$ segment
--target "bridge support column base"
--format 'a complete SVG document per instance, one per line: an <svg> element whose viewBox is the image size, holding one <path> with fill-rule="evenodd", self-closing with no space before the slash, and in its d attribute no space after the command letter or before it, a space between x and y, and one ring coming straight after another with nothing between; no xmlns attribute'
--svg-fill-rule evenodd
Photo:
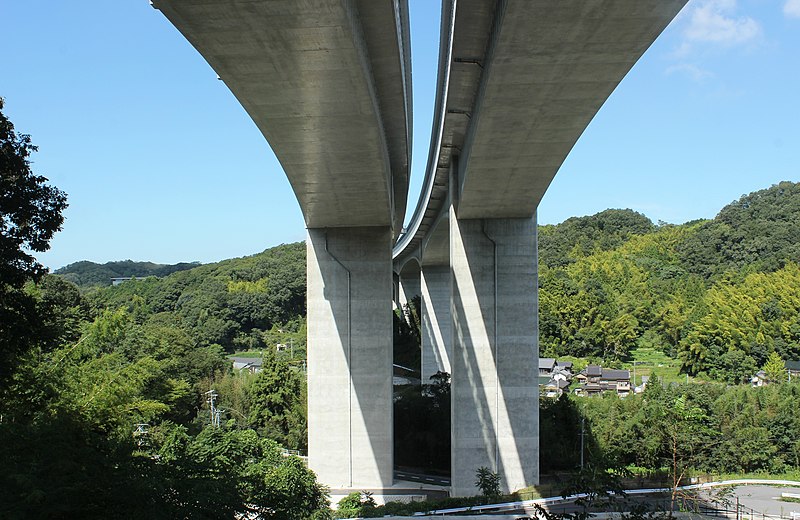
<svg viewBox="0 0 800 520"><path fill-rule="evenodd" d="M362 489L391 487L393 480L392 367L392 298L391 233L388 227L308 229L307 242L308 373L308 407L309 465L323 484L335 489Z"/></svg>
<svg viewBox="0 0 800 520"><path fill-rule="evenodd" d="M451 227L453 353L452 360L452 494L457 497L478 493L475 483L477 468L486 467L500 476L501 491L508 492L537 483L539 474L538 415L538 323L536 218L517 219L458 220L453 212L450 217Z"/></svg>

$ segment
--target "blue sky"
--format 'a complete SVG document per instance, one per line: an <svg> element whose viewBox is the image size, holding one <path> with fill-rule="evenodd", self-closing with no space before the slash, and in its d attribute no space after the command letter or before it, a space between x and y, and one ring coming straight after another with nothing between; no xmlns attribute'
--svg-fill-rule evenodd
<svg viewBox="0 0 800 520"><path fill-rule="evenodd" d="M34 170L68 193L70 203L64 228L39 260L53 269L83 259L100 262L127 259L172 263L182 261L208 262L256 253L268 247L305 238L303 220L294 195L268 145L224 84L167 20L144 0L63 2L55 0L0 1L0 30L5 45L0 58L0 95L6 99L5 114L41 148L34 158ZM714 216L722 206L744 194L784 180L800 181L800 0L692 0L627 76L590 125L563 166L539 207L539 223L556 223L572 216L592 214L607 208L633 208L653 219L676 223ZM427 157L438 42L438 5L434 0L410 0L412 11L415 135L409 215L415 204Z"/></svg>

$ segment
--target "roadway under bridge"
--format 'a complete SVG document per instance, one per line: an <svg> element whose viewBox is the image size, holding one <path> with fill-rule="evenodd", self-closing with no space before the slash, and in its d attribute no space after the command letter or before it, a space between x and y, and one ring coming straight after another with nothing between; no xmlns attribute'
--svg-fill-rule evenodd
<svg viewBox="0 0 800 520"><path fill-rule="evenodd" d="M539 451L536 209L552 179L588 124L622 79L688 0L443 0L437 96L424 187L407 228L402 228L407 197L412 123L411 68L407 0L153 0L157 7L201 54L240 101L274 150L298 198L308 228L308 318L309 464L324 484L339 490L390 490L394 484L392 422L392 304L420 294L423 312L423 379L441 369L452 374L451 495L474 495L475 470L482 465L499 473L504 492L537 483Z"/></svg>

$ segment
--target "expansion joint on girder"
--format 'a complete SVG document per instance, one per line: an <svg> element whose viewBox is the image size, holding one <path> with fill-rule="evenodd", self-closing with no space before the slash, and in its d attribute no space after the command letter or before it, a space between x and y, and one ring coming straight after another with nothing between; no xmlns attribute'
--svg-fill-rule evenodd
<svg viewBox="0 0 800 520"><path fill-rule="evenodd" d="M471 64L476 65L482 69L484 68L482 60L475 58L454 58L454 63Z"/></svg>
<svg viewBox="0 0 800 520"><path fill-rule="evenodd" d="M465 110L457 109L448 109L447 112L449 114L460 115L464 115L469 119L471 119L471 112Z"/></svg>

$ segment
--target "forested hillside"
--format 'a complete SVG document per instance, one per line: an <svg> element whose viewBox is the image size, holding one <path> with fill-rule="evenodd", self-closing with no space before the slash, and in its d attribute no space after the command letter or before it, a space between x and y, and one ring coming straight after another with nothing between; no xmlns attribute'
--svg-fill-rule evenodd
<svg viewBox="0 0 800 520"><path fill-rule="evenodd" d="M128 277L145 278L149 276L163 277L175 272L191 269L201 264L197 262L172 264L158 264L150 262L138 262L130 260L114 261L101 264L89 261L81 261L72 263L53 272L83 289L96 286L108 286L112 284L112 278L121 278Z"/></svg>
<svg viewBox="0 0 800 520"><path fill-rule="evenodd" d="M681 360L684 370L691 374L706 373L710 378L739 383L764 364L770 352L776 351L784 360L800 360L800 184L784 182L770 188L747 195L723 208L715 219L678 225L653 225L645 217L628 210L610 210L591 217L570 219L556 226L542 226L540 236L540 334L542 355L551 356L571 355L597 358L609 361L626 359L635 347L653 347Z"/></svg>
<svg viewBox="0 0 800 520"><path fill-rule="evenodd" d="M259 351L268 346L274 349L277 343L293 344L297 348L300 359L305 346L305 246L302 242L274 247L256 255L199 266L189 270L174 273L164 278L149 277L87 292L87 299L95 309L114 309L125 308L140 324L158 323L181 329L199 346L219 345L227 352L246 350Z"/></svg>
<svg viewBox="0 0 800 520"><path fill-rule="evenodd" d="M787 182L747 195L723 208L715 219L678 225L654 224L645 216L629 210L607 210L592 216L571 218L560 224L539 227L540 340L542 356L572 356L594 358L607 363L627 360L635 347L655 348L681 361L684 371L728 382L739 382L764 364L769 353L775 350L784 360L800 360L800 272L800 184ZM305 350L305 249L301 243L276 247L257 255L196 267L160 278L151 277L86 292L87 300L94 310L125 308L139 324L159 323L179 328L199 346L219 345L225 351L259 351L279 343L291 344L300 360ZM414 355L405 354L401 364L413 363ZM73 269L63 276L68 279L81 271Z"/></svg>

